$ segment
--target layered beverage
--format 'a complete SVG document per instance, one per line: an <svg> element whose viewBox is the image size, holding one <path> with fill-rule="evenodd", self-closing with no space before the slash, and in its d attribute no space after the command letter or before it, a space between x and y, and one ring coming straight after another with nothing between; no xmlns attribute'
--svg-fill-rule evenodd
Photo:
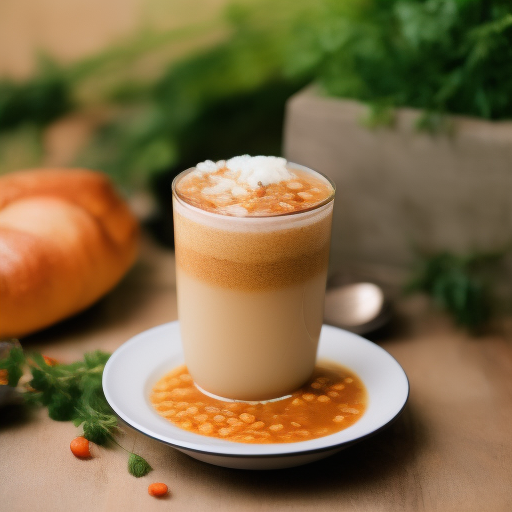
<svg viewBox="0 0 512 512"><path fill-rule="evenodd" d="M325 177L309 169L288 163L283 158L243 156L220 162L205 161L179 175L173 183L173 199L177 278L178 310L185 359L189 372L198 386L215 395L238 400L266 400L282 396L300 387L313 373L322 321L329 248L334 188Z"/></svg>

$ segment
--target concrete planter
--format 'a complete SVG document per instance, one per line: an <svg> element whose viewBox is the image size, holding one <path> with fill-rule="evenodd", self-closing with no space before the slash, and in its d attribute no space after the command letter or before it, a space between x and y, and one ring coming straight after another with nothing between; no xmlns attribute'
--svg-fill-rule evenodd
<svg viewBox="0 0 512 512"><path fill-rule="evenodd" d="M461 117L451 117L452 133L434 136L416 131L415 122L420 113L411 109L399 109L394 127L371 130L361 124L367 108L359 102L323 97L311 86L293 96L287 104L284 153L288 160L311 167L329 176L337 184L337 200L335 206L331 260L334 268L349 264L382 265L389 268L406 268L414 258L414 245L433 250L447 249L464 253L473 249L492 250L501 247L512 240L512 122L491 122Z"/></svg>

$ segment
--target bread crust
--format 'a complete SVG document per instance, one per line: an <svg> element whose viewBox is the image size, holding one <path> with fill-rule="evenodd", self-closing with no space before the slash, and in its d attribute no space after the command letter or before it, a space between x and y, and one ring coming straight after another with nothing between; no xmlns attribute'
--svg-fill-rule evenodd
<svg viewBox="0 0 512 512"><path fill-rule="evenodd" d="M137 221L106 176L98 172L81 169L37 169L17 172L0 177L0 337L21 337L59 321L86 308L115 286L134 262L137 256L139 229Z"/></svg>

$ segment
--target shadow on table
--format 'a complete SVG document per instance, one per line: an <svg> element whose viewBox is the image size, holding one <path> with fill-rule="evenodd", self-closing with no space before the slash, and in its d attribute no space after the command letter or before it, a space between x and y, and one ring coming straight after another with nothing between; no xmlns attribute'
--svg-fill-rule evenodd
<svg viewBox="0 0 512 512"><path fill-rule="evenodd" d="M0 431L7 429L16 428L21 426L34 419L35 415L35 411L32 407L27 407L20 398L17 403L9 404L0 408Z"/></svg>
<svg viewBox="0 0 512 512"><path fill-rule="evenodd" d="M339 494L340 488L360 489L381 488L388 481L402 478L406 471L405 467L410 466L420 450L423 450L427 442L426 431L416 410L409 403L401 416L389 427L383 431L326 459L295 468L267 471L246 471L222 468L204 464L194 460L186 461L187 456L183 455L182 463L194 465L193 472L202 473L202 477L215 485L228 486L230 493L241 493L247 495L272 495L284 499L296 498L307 499L333 492Z"/></svg>

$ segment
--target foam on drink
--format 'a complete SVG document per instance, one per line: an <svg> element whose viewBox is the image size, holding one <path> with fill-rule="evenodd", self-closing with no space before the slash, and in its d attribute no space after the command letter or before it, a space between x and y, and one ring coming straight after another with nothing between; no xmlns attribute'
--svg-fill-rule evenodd
<svg viewBox="0 0 512 512"><path fill-rule="evenodd" d="M214 162L210 160L200 163L178 183L176 189L178 196L190 204L204 210L230 216L265 216L282 215L314 208L332 196L333 189L329 182L318 174L314 175L299 169L293 169L288 166L286 159L277 157L243 155L231 159Z"/></svg>

